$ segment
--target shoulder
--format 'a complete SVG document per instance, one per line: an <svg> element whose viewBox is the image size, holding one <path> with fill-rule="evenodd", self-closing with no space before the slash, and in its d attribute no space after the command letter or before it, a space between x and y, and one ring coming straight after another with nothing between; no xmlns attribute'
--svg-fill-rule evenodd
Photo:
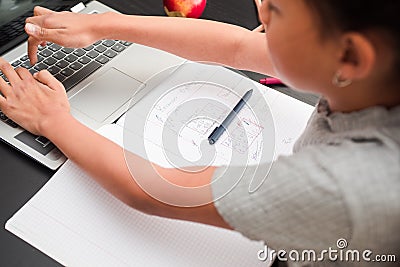
<svg viewBox="0 0 400 267"><path fill-rule="evenodd" d="M245 168L235 167L217 170L214 179L221 178L220 183L213 184L213 191L220 197L216 202L217 209L230 225L250 238L265 240L275 247L286 247L323 248L333 244L338 238L355 239L354 243L361 243L360 235L370 231L369 227L376 227L373 231L380 231L384 225L378 222L379 218L384 218L392 223L399 220L400 202L398 194L400 187L400 175L398 155L380 142L363 142L350 140L334 145L318 145L306 147L292 156L278 158L271 167L267 164ZM234 186L224 187L224 179L241 180ZM263 182L254 192L249 192L253 181ZM363 239L368 244L374 242Z"/></svg>

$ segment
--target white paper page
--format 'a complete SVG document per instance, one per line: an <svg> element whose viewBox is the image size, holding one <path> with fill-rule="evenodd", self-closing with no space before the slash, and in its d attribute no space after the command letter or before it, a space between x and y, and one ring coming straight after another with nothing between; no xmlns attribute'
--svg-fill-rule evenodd
<svg viewBox="0 0 400 267"><path fill-rule="evenodd" d="M126 115L117 122L133 134L130 144L124 143L125 148L164 167L196 165L196 161L200 159L205 145L209 148L207 138L215 128L219 125L240 99L248 90L253 89L253 94L248 103L239 113L235 119L213 147L216 151L216 156L211 165L218 166L230 164L240 165L244 164L242 160L235 161L239 157L232 157L233 154L248 155L248 165L257 165L261 159L261 154L257 152L263 139L272 140L274 133L273 128L264 126L273 124L271 115L269 121L260 121L256 113L267 114L265 102L261 103L262 96L252 81L237 73L219 66L212 66L195 63L182 65L182 67L160 84L156 83L153 89L138 103L130 109ZM177 140L179 151L167 149L162 135L167 131L171 131L170 139ZM165 151L173 153L174 160L165 156ZM185 123L185 127L178 132L180 123ZM192 103L189 108L182 108L186 103ZM200 105L198 101L203 101ZM141 140L145 140L143 145ZM187 123L188 119L192 122Z"/></svg>
<svg viewBox="0 0 400 267"><path fill-rule="evenodd" d="M291 155L294 144L303 132L310 117L315 108L314 107L294 98L267 87L258 84L259 89L264 91L264 96L270 107L273 116L275 128L275 159L280 156L284 156Z"/></svg>
<svg viewBox="0 0 400 267"><path fill-rule="evenodd" d="M266 262L259 261L257 257L258 250L263 249L263 243L248 240L239 233L205 225L168 219L145 215L125 205L107 192L75 165L68 160L43 188L22 208L7 222L6 229L39 249L62 264L68 266L250 266L267 266ZM122 128L116 125L101 128L102 133L118 142L122 142Z"/></svg>
<svg viewBox="0 0 400 267"><path fill-rule="evenodd" d="M262 121L256 124L252 123L246 130L248 135L248 142L249 146L247 152L249 157L248 162L249 165L257 165L261 158L259 151L270 140L274 140L275 150L275 159L279 156L284 156L292 154L293 145L305 128L306 124L314 109L314 107L270 88L261 85L254 82L254 88L263 95L265 102L259 101L253 104L252 108L256 113L266 110L262 105L268 103L273 118L273 122L269 121L266 122ZM163 107L148 114L142 114L145 106L151 104L147 102L157 97L160 93L151 92L148 97L144 98L142 102L133 106L129 112L130 119L138 125L146 124L146 128L136 127L132 127L125 125L126 119L125 115L116 123L122 127L126 127L135 136L132 140L144 140L145 146L145 151L140 145L134 146L133 152L141 156L164 167L172 167L170 163L165 157L162 134L164 127L163 123L168 114L174 107L168 106L169 110ZM200 152L200 144L202 140L206 139L216 125L211 123L206 120L191 123L176 137L179 141L181 155L177 156L198 159ZM229 144L229 139L226 132L215 145L219 157L213 162L213 166L220 166L226 164L242 165L247 162L240 161L236 162L232 161L229 157L232 153L232 148ZM235 102L235 96L231 99L222 97L223 92L215 92L214 88L201 87L192 94L177 94L169 97L164 102L168 104L168 100L177 95L184 100L203 96L219 98L220 102L225 101L233 107ZM241 121L254 121L254 115L245 107L238 115ZM272 138L269 129L272 122L276 135ZM221 115L222 120L227 112L227 110L217 110ZM203 108L206 109L213 109L212 104ZM192 112L202 113L201 110Z"/></svg>

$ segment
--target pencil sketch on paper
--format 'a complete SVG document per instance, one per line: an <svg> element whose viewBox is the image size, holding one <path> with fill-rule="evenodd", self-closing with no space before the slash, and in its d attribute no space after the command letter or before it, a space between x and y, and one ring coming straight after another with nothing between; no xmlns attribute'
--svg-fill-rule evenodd
<svg viewBox="0 0 400 267"><path fill-rule="evenodd" d="M162 96L154 106L148 117L148 122L145 136L156 143L156 140L162 140L162 133L166 128L170 131L174 132L181 155L191 159L201 157L200 144L207 139L209 135L223 120L231 110L240 97L230 89L214 84L203 84L200 86L195 83L189 83L175 88ZM221 137L221 140L216 145L217 158L222 162L230 162L233 153L238 153L243 154L248 153L254 155L248 160L255 161L259 160L261 156L262 134L264 126L259 123L254 113L250 107L245 106L238 115L235 121Z"/></svg>

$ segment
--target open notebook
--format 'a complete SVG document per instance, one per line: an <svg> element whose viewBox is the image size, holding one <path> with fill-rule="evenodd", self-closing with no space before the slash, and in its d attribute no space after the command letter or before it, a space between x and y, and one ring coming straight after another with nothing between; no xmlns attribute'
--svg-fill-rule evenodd
<svg viewBox="0 0 400 267"><path fill-rule="evenodd" d="M145 215L127 206L108 193L72 162L68 160L43 188L6 223L6 229L10 231L65 266L180 266L269 266L266 262L258 261L257 252L264 247L262 243L249 240L235 232L199 224L168 219ZM114 140L122 140L122 128L116 124L103 126L100 130L104 135Z"/></svg>
<svg viewBox="0 0 400 267"><path fill-rule="evenodd" d="M149 216L141 213L125 205L108 193L72 162L68 160L43 188L6 223L5 228L64 265L71 266L262 266L268 266L270 262L261 262L257 256L259 251L264 248L264 243L249 240L237 232L225 230L199 224ZM259 86L258 89L263 90L269 103L276 122L275 128L277 145L276 149L277 155L289 155L293 144L304 128L313 108L308 105L275 91ZM117 124L103 126L98 132L121 145L123 140L123 121Z"/></svg>

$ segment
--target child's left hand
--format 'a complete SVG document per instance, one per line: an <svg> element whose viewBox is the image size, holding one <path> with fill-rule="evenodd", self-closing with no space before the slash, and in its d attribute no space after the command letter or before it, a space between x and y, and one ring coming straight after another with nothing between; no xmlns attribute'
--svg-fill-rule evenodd
<svg viewBox="0 0 400 267"><path fill-rule="evenodd" d="M70 109L69 103L63 85L57 80L46 70L41 71L32 76L30 72L24 68L19 68L15 70L8 62L0 57L0 69L10 82L9 86L1 77L0 80L0 109L11 119L22 127L34 134L46 136L46 129L59 122L59 118L65 114L69 115Z"/></svg>

